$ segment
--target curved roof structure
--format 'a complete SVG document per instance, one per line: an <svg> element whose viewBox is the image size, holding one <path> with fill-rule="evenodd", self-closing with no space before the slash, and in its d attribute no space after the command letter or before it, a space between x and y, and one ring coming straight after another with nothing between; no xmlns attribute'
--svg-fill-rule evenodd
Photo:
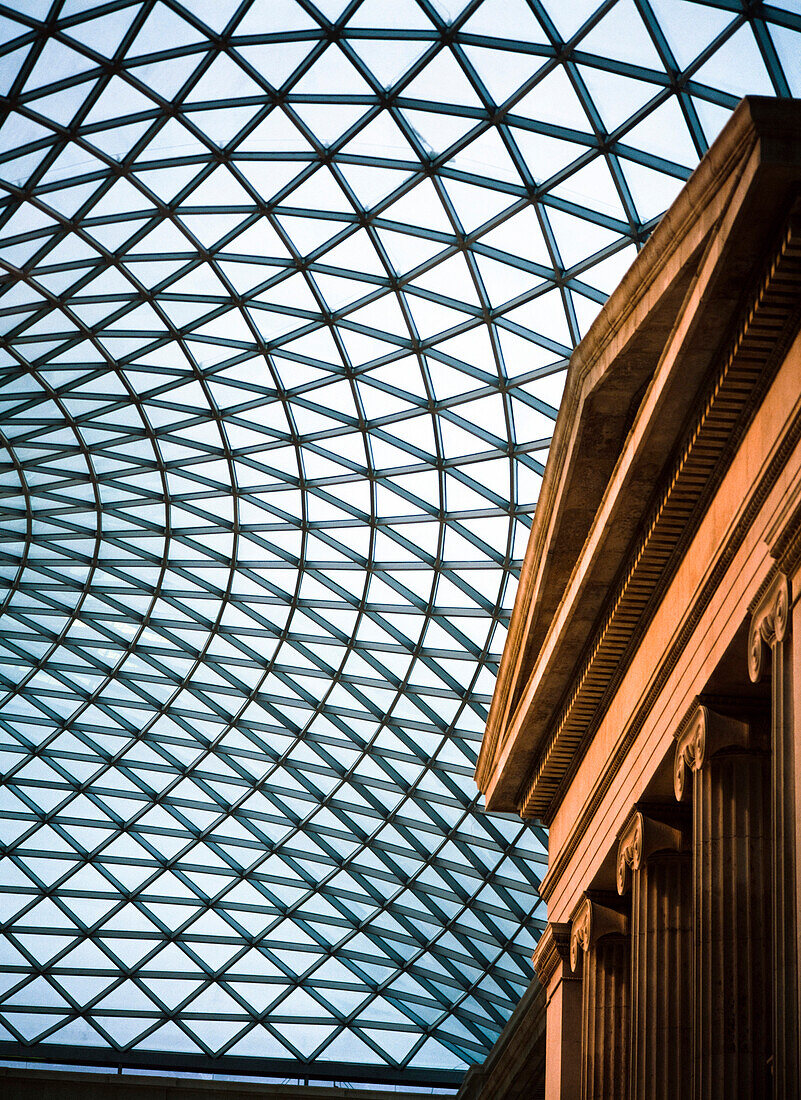
<svg viewBox="0 0 801 1100"><path fill-rule="evenodd" d="M799 4L754 5L736 0L186 0L20 0L0 6L0 410L2 633L0 637L0 1057L449 1082L486 1054L531 977L529 952L543 921L536 890L545 852L541 829L480 812L472 772L570 351L742 94L801 92Z"/></svg>

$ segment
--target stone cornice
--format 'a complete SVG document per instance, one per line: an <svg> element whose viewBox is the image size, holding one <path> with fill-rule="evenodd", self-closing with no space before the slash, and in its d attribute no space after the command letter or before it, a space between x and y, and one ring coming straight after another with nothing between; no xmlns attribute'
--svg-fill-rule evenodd
<svg viewBox="0 0 801 1100"><path fill-rule="evenodd" d="M700 515L700 505L711 490L720 460L727 452L734 429L754 403L766 365L797 324L798 301L787 294L787 282L801 289L801 218L792 217L774 257L728 354L708 391L704 406L667 481L661 498L631 559L628 571L582 668L575 680L572 694L542 747L534 773L517 802L523 815L548 819L557 792L592 724L604 695L619 681L626 657L642 635L647 622L646 610L668 574L671 562L680 546L685 543Z"/></svg>
<svg viewBox="0 0 801 1100"><path fill-rule="evenodd" d="M543 549L555 537L557 514L561 507L574 515L575 507L562 499L569 468L581 460L577 428L605 372L604 363L615 358L625 344L627 330L639 331L644 320L657 312L655 286L669 274L668 281L682 296L691 273L686 272L680 285L680 272L688 265L688 240L693 237L689 252L700 247L718 215L709 209L719 197L724 180L735 179L747 160L755 139L750 109L741 104L724 129L725 139L715 142L599 314L588 333L573 354L533 524L483 742L476 769L476 781L483 791L491 779L493 763L527 672L527 655L548 624L535 629L534 619L548 613L549 599L544 595L550 563ZM585 528L577 539L575 521L571 521L570 542L562 548L563 559L573 545L576 554L605 486L606 477L599 477L595 486L582 485L582 500L586 513ZM671 300L661 324L662 340L666 337L680 302ZM654 358L638 351L633 360L650 359L652 370ZM610 472L618 452L613 448L606 473ZM637 382L628 397L631 401L641 381ZM587 499L593 491L596 495L594 504ZM626 373L634 373L636 361Z"/></svg>
<svg viewBox="0 0 801 1100"><path fill-rule="evenodd" d="M519 809L530 793L520 787L543 740L542 718L559 707L552 691L562 689L547 668L567 670L570 662L579 663L581 653L563 652L552 658L546 644L532 667L532 647L542 644L547 617L563 651L584 637L586 613L578 632L557 623L555 597L569 580L557 581L553 570L578 556L587 527L556 530L556 513L574 515L578 501L564 502L565 483L581 498L582 524L589 524L602 495L592 482L597 464L587 473L581 454L582 431L593 437L593 454L605 445L607 456L620 454L620 445L608 440L604 445L581 410L604 387L629 384L633 392L617 393L609 404L611 418L638 396L632 378L642 375L644 361L652 372L671 330L663 328L669 295L688 292L703 249L711 250L710 270L730 270L709 236L738 192L735 214L752 222L740 209L756 174L769 182L762 190L763 208L776 209L778 186L787 187L787 172L763 173L761 158L777 154L764 135L799 129L797 105L782 108L768 101L754 100L742 105L649 243L572 360L566 394L552 448L476 774L490 809ZM682 381L688 383L679 400L691 401L691 377L700 380L701 363L714 328L705 317L701 356L682 366ZM636 491L626 490L626 499L638 506L646 486L651 493L654 479L644 476L650 458L635 475ZM547 813L548 798L522 808L533 816ZM652 343L632 357L632 345L639 331ZM681 315L681 300L669 300L673 325ZM600 576L587 580L591 591L611 583ZM741 282L727 284L726 295L741 295ZM603 571L614 556L601 555L594 568ZM676 234L681 236L683 269L678 259ZM622 536L618 517L613 526L619 543ZM549 569L551 577L548 597L543 586ZM567 589L558 612L567 624L564 611ZM675 265L659 260L660 249ZM760 246L758 234L747 248ZM531 708L532 690L539 701ZM716 325L725 311L715 314Z"/></svg>
<svg viewBox="0 0 801 1100"><path fill-rule="evenodd" d="M568 837L559 852L551 857L548 870L540 884L540 895L547 901L585 834L596 812L644 724L647 717L677 664L701 618L724 579L754 520L777 481L790 453L801 441L801 409L788 425L787 433L779 444L725 544L721 548L714 565L687 611L683 625L662 659L658 671L587 800L578 815ZM694 703L680 724L680 731L690 722L696 707Z"/></svg>
<svg viewBox="0 0 801 1100"><path fill-rule="evenodd" d="M777 566L776 571L791 576L801 560L801 471L798 471L785 492L782 506L766 534L766 539L771 555L776 560Z"/></svg>

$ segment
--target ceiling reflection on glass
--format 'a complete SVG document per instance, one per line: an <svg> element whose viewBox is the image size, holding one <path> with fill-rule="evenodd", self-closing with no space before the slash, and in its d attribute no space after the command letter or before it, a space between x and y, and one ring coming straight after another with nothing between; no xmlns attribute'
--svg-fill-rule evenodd
<svg viewBox="0 0 801 1100"><path fill-rule="evenodd" d="M799 5L669 0L317 0L19 0L0 6L0 467L2 490L0 686L0 1056L42 1057L71 1048L115 1061L228 1059L227 1065L360 1067L378 1079L459 1071L484 1057L531 978L530 951L545 917L536 891L545 863L542 829L481 812L471 777L571 350L743 93L800 94Z"/></svg>

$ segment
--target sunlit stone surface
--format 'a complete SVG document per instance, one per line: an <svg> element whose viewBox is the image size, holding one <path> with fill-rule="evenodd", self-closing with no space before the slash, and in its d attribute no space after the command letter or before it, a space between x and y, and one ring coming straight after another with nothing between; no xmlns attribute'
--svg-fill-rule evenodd
<svg viewBox="0 0 801 1100"><path fill-rule="evenodd" d="M2 541L0 755L0 1054L19 1056L22 1044L101 1048L123 1062L126 1051L372 1066L378 1077L407 1069L460 1071L483 1058L533 975L529 957L544 916L536 889L545 859L539 828L480 813L472 773L570 352L743 92L799 94L799 16L790 2L751 19L728 4L419 0L219 0L16 1L0 7L0 249Z"/></svg>

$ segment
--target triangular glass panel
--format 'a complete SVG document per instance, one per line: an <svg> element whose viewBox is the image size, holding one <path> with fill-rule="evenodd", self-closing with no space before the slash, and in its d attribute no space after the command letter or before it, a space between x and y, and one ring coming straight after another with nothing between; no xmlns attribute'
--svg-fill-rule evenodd
<svg viewBox="0 0 801 1100"><path fill-rule="evenodd" d="M338 95L364 95L370 93L370 87L338 45L331 43L292 88L292 95L310 95L315 96Z"/></svg>
<svg viewBox="0 0 801 1100"><path fill-rule="evenodd" d="M744 24L716 50L712 57L693 74L693 80L740 97L747 94L766 95L776 95L775 90L749 24Z"/></svg>
<svg viewBox="0 0 801 1100"><path fill-rule="evenodd" d="M631 130L626 133L622 139L625 143L680 165L685 166L695 163L698 155L677 99L672 96L648 114L646 118Z"/></svg>
<svg viewBox="0 0 801 1100"><path fill-rule="evenodd" d="M668 208L682 187L683 180L666 174L636 162L621 158L620 162L623 173L632 195L638 213L643 223L659 216Z"/></svg>
<svg viewBox="0 0 801 1100"><path fill-rule="evenodd" d="M345 223L334 218L323 219L310 216L301 216L293 214L276 215L275 220L288 235L295 251L299 256L304 257L316 251L327 241L345 228Z"/></svg>
<svg viewBox="0 0 801 1100"><path fill-rule="evenodd" d="M415 137L421 142L424 152L438 156L459 141L477 125L476 118L468 118L458 114L446 114L439 112L414 109L402 109L401 114L409 125Z"/></svg>
<svg viewBox="0 0 801 1100"><path fill-rule="evenodd" d="M379 113L344 146L342 151L351 154L379 158L383 160L392 159L411 160L416 164L418 159L413 148L389 111L384 110Z"/></svg>
<svg viewBox="0 0 801 1100"><path fill-rule="evenodd" d="M525 0L484 0L476 12L469 17L461 29L468 34L485 35L489 37L506 39L513 42L522 41L546 45L550 45L550 41L539 22Z"/></svg>
<svg viewBox="0 0 801 1100"><path fill-rule="evenodd" d="M529 82L539 67L540 58L508 49L500 50L479 46L469 46L464 47L465 54L495 103L500 104L505 102L523 85ZM517 111L517 105L512 109Z"/></svg>
<svg viewBox="0 0 801 1100"><path fill-rule="evenodd" d="M343 165L340 170L354 192L357 199L364 209L368 210L384 199L411 178L411 172L402 170L355 164L353 165Z"/></svg>
<svg viewBox="0 0 801 1100"><path fill-rule="evenodd" d="M249 6L235 29L235 35L261 35L269 33L316 29L318 25L295 0L255 0Z"/></svg>
<svg viewBox="0 0 801 1100"><path fill-rule="evenodd" d="M599 0L571 0L570 5L552 5L548 12L549 19L553 21L558 34L566 41L571 39L576 33L595 12L599 6Z"/></svg>
<svg viewBox="0 0 801 1100"><path fill-rule="evenodd" d="M64 126L68 125L82 106L94 85L93 81L84 83L67 88L31 101L31 109L46 119L51 120Z"/></svg>
<svg viewBox="0 0 801 1100"><path fill-rule="evenodd" d="M653 0L653 8L663 32L679 66L683 70L722 33L732 21L732 12L693 3L688 0Z"/></svg>
<svg viewBox="0 0 801 1100"><path fill-rule="evenodd" d="M581 40L580 49L603 57L641 66L660 72L663 68L661 60L649 32L633 0L617 0L613 7L593 27Z"/></svg>
<svg viewBox="0 0 801 1100"><path fill-rule="evenodd" d="M345 214L352 214L352 207L346 195L329 168L322 166L282 199L281 206L301 208L310 211L314 210L338 212Z"/></svg>
<svg viewBox="0 0 801 1100"><path fill-rule="evenodd" d="M136 6L117 11L76 24L72 24L67 32L72 38L109 58L113 57L140 9Z"/></svg>
<svg viewBox="0 0 801 1100"><path fill-rule="evenodd" d="M430 42L411 39L401 39L392 37L384 40L360 39L352 42L352 46L361 59L368 67L382 87L389 88L398 82L401 78L423 55L430 46Z"/></svg>
<svg viewBox="0 0 801 1100"><path fill-rule="evenodd" d="M413 0L395 0L391 5L387 5L386 0L364 0L347 23L348 30L355 28L373 28L382 27L433 31L433 24Z"/></svg>
<svg viewBox="0 0 801 1100"><path fill-rule="evenodd" d="M62 43L52 39L45 43L32 72L25 84L24 90L28 92L86 72L95 67L91 59Z"/></svg>
<svg viewBox="0 0 801 1100"><path fill-rule="evenodd" d="M461 106L480 108L482 103L475 89L451 50L446 47L442 49L429 61L421 74L413 79L403 90L403 97L409 99L445 102Z"/></svg>
<svg viewBox="0 0 801 1100"><path fill-rule="evenodd" d="M534 181L539 184L556 174L587 152L587 146L573 143L532 130L514 127L510 131L515 142L523 156Z"/></svg>
<svg viewBox="0 0 801 1100"><path fill-rule="evenodd" d="M582 79L587 88L606 131L610 133L616 130L621 124L647 104L658 91L658 86L617 73L582 65L578 69Z"/></svg>
<svg viewBox="0 0 801 1100"><path fill-rule="evenodd" d="M135 56L159 51L165 48L165 43L169 43L172 48L203 42L203 35L161 0L157 1L134 40L129 50L129 56Z"/></svg>
<svg viewBox="0 0 801 1100"><path fill-rule="evenodd" d="M250 97L258 97L263 95L263 88L238 64L228 54L219 54L187 95L186 101L190 103L221 100L229 102L231 98Z"/></svg>
<svg viewBox="0 0 801 1100"><path fill-rule="evenodd" d="M563 66L557 66L536 83L525 95L514 104L512 111L514 115L582 131L591 131L591 126L584 107Z"/></svg>
<svg viewBox="0 0 801 1100"><path fill-rule="evenodd" d="M154 109L155 103L120 76L114 75L108 82L103 91L83 120L85 125L117 118L128 121L128 116Z"/></svg>
<svg viewBox="0 0 801 1100"><path fill-rule="evenodd" d="M179 91L193 75L198 66L199 58L195 53L187 56L174 57L163 61L157 61L147 64L132 64L128 70L133 76L158 95L169 101L176 99Z"/></svg>
<svg viewBox="0 0 801 1100"><path fill-rule="evenodd" d="M398 200L382 210L381 219L389 221L435 231L440 233L453 234L453 226L444 208L443 201L436 187L428 178L422 180L411 190Z"/></svg>
<svg viewBox="0 0 801 1100"><path fill-rule="evenodd" d="M333 103L293 103L293 111L310 129L318 142L324 146L329 146L338 142L346 132L354 126L365 113L364 105Z"/></svg>
<svg viewBox="0 0 801 1100"><path fill-rule="evenodd" d="M279 88L285 83L311 51L313 44L309 42L301 42L295 43L283 41L278 43L269 43L258 45L241 45L237 52L259 73L262 78L275 88Z"/></svg>

